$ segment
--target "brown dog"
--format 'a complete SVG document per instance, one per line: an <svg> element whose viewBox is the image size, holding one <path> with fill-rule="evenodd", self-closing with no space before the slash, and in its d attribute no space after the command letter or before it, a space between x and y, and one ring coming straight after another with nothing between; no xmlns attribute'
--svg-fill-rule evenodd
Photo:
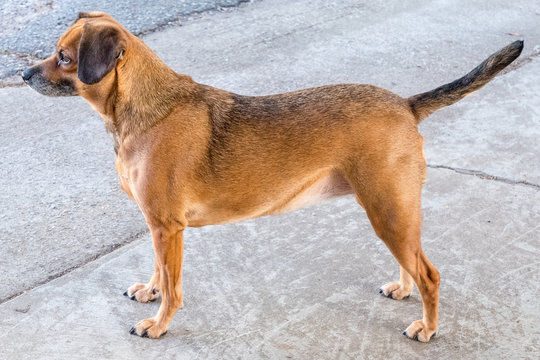
<svg viewBox="0 0 540 360"><path fill-rule="evenodd" d="M24 81L38 92L52 96L78 95L83 97L102 115L108 131L113 136L117 168L122 189L140 206L151 232L155 254L155 271L149 283L132 285L124 295L141 302L153 300L162 294L162 303L156 316L139 322L130 332L145 337L157 338L165 332L174 314L182 305L182 273L183 231L186 227L225 223L290 211L322 199L351 194L366 211L376 233L385 243L400 265L400 280L383 285L381 293L398 301L410 295L416 282L423 301L423 318L412 323L403 334L423 342L428 342L437 331L439 273L422 251L420 238L421 222L421 191L426 172L422 137L418 132L418 123L437 109L451 104L483 86L520 54L524 42L517 41L497 52L464 77L434 90L405 99L383 89L368 85L333 85L270 96L254 97L242 96L196 83L188 76L178 74L169 68L139 39L105 13L80 13L78 19L58 41L56 54L22 73Z"/></svg>

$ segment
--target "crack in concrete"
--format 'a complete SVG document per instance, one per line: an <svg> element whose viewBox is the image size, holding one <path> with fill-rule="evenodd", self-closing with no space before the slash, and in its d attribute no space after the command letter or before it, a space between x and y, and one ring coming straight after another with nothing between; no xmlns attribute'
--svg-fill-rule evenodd
<svg viewBox="0 0 540 360"><path fill-rule="evenodd" d="M184 18L189 18L189 20L199 17L206 14L211 14L215 12L220 12L227 11L231 9L235 9L241 6L246 3L251 3L255 0L238 0L238 2L234 4L229 5L225 4L217 5L213 7L201 10L195 10L189 13L182 14L172 19L167 20L161 23L156 23L154 27L152 28L132 33L136 36L139 37L150 34L160 31L166 30L168 28L178 26L182 26L181 19Z"/></svg>
<svg viewBox="0 0 540 360"><path fill-rule="evenodd" d="M146 235L149 234L149 230L145 229L129 237L118 243L109 245L100 251L82 260L80 263L60 271L49 276L45 279L37 282L33 284L28 288L3 298L0 298L0 305L6 302L30 291L42 285L44 285L54 280L72 272L72 271L84 266L101 258L106 255L107 255L132 243Z"/></svg>
<svg viewBox="0 0 540 360"><path fill-rule="evenodd" d="M467 175L471 175L479 178L485 180L489 180L501 182L513 185L522 185L532 187L540 191L540 185L524 180L515 180L495 175L489 174L479 170L475 170L459 168L452 167L444 165L431 164L427 164L428 168L438 169L442 169L451 170L460 174Z"/></svg>
<svg viewBox="0 0 540 360"><path fill-rule="evenodd" d="M296 28L289 31L281 34L277 34L269 38L261 40L252 44L244 45L238 49L248 48L246 47L252 47L263 44L267 44L281 38L283 38L303 32L326 24L331 23L336 21L347 17L352 15L350 13L346 13L332 18L327 20L315 23L305 26Z"/></svg>

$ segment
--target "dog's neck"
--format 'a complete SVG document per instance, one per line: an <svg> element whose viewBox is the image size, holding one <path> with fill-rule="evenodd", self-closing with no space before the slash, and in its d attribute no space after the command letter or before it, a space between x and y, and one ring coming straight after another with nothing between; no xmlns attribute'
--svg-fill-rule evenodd
<svg viewBox="0 0 540 360"><path fill-rule="evenodd" d="M196 90L196 84L189 76L177 74L164 63L138 38L134 38L130 43L129 50L133 55L126 54L124 59L117 65L111 85L107 100L103 102L104 106L96 110L102 115L108 132L112 135L116 153L124 140L140 134L150 128L169 115L175 107L181 106L182 99L186 99Z"/></svg>

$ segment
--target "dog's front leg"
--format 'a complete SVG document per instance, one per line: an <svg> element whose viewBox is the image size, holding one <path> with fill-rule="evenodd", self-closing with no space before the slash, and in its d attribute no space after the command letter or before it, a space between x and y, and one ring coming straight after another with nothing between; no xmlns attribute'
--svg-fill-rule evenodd
<svg viewBox="0 0 540 360"><path fill-rule="evenodd" d="M162 302L157 314L152 318L142 320L134 327L129 332L144 337L157 338L165 333L171 320L178 309L182 307L182 271L183 249L183 229L185 228L177 223L170 223L166 225L160 223L158 224L149 224L152 236L155 254L156 264L156 270L159 270L159 281L162 299Z"/></svg>

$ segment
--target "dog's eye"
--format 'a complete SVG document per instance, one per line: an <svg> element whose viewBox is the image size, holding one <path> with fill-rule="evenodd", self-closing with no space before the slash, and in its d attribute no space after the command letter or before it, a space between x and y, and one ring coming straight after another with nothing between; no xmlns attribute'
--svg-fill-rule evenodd
<svg viewBox="0 0 540 360"><path fill-rule="evenodd" d="M63 54L63 52L60 52L59 55L59 64L69 64L71 61L71 59Z"/></svg>

